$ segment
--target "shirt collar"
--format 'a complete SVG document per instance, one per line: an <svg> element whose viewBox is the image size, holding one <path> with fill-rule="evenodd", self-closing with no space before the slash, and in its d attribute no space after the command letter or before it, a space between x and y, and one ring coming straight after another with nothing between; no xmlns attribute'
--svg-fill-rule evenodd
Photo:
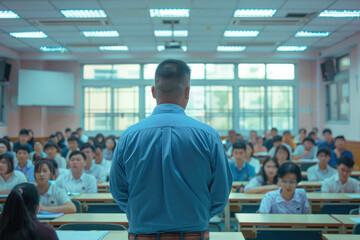
<svg viewBox="0 0 360 240"><path fill-rule="evenodd" d="M317 164L317 170L320 172L328 172L329 168L329 166L327 165L325 170L323 171L319 168L319 164Z"/></svg>
<svg viewBox="0 0 360 240"><path fill-rule="evenodd" d="M152 113L153 115L157 114L166 113L185 114L184 110L181 106L174 104L161 104L157 106L156 106Z"/></svg>
<svg viewBox="0 0 360 240"><path fill-rule="evenodd" d="M344 184L342 184L340 178L339 177L339 173L335 174L335 182L339 183L339 184L344 185L348 183L349 182L349 178Z"/></svg>
<svg viewBox="0 0 360 240"><path fill-rule="evenodd" d="M284 202L288 202L285 199L284 200L281 194L281 188L282 190L281 186L278 190L275 191L277 191L276 198L276 203ZM301 200L297 198L296 191L296 190L295 188L294 194L292 198L289 202L300 202Z"/></svg>
<svg viewBox="0 0 360 240"><path fill-rule="evenodd" d="M51 195L53 186L52 186L51 182L48 190L44 195Z"/></svg>
<svg viewBox="0 0 360 240"><path fill-rule="evenodd" d="M31 167L33 165L31 161L29 160L27 160L27 164L23 167L25 168L20 168L19 163L19 161L16 166L16 167L20 169L27 169Z"/></svg>
<svg viewBox="0 0 360 240"><path fill-rule="evenodd" d="M70 174L71 180L76 181L82 180L83 181L85 177L84 174L86 173L84 172L85 170L84 168L82 174L79 179L75 180L75 179L70 169Z"/></svg>
<svg viewBox="0 0 360 240"><path fill-rule="evenodd" d="M240 170L237 165L236 160L235 161L235 165L237 170L240 171L244 170L244 169L248 163L247 163L245 159L244 158L244 162Z"/></svg>

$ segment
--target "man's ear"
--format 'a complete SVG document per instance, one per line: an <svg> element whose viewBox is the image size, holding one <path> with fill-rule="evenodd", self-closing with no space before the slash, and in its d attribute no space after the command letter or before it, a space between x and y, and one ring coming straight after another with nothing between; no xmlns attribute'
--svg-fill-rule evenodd
<svg viewBox="0 0 360 240"><path fill-rule="evenodd" d="M191 87L187 87L185 90L185 99L188 100L189 100L190 88Z"/></svg>
<svg viewBox="0 0 360 240"><path fill-rule="evenodd" d="M153 98L156 98L155 91L155 87L153 86L152 85L151 90Z"/></svg>

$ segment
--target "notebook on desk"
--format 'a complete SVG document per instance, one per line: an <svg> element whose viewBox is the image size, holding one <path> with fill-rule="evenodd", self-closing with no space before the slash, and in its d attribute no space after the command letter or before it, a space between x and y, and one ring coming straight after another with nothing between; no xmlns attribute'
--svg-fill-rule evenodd
<svg viewBox="0 0 360 240"><path fill-rule="evenodd" d="M71 239L82 240L100 240L104 238L109 232L110 231L56 231L59 240L67 240Z"/></svg>

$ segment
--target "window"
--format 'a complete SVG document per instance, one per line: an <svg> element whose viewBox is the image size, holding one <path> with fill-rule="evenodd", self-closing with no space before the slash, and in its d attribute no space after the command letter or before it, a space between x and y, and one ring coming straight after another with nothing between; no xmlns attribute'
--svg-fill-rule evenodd
<svg viewBox="0 0 360 240"><path fill-rule="evenodd" d="M0 83L0 126L5 125L7 125L7 86Z"/></svg>
<svg viewBox="0 0 360 240"><path fill-rule="evenodd" d="M240 130L264 130L265 124L264 126L265 110L265 87L239 87L239 95L240 117L239 122Z"/></svg>
<svg viewBox="0 0 360 240"><path fill-rule="evenodd" d="M291 80L295 79L295 73L294 64L267 64L266 67L266 71L267 79L274 80Z"/></svg>
<svg viewBox="0 0 360 240"><path fill-rule="evenodd" d="M118 64L114 65L108 64L105 64L101 65L85 65L83 69L83 79L86 80L109 80L130 79L139 79L140 77L140 65L138 64Z"/></svg>
<svg viewBox="0 0 360 240"><path fill-rule="evenodd" d="M267 91L268 93L268 123L267 130L273 127L277 127L280 130L284 130L293 129L293 122L294 118L293 107L293 87L287 86L276 86L272 87L268 87Z"/></svg>
<svg viewBox="0 0 360 240"><path fill-rule="evenodd" d="M238 74L240 79L265 79L265 64L239 64L238 67Z"/></svg>
<svg viewBox="0 0 360 240"><path fill-rule="evenodd" d="M232 64L206 64L206 79L224 79L222 80L229 79L234 79L234 65Z"/></svg>
<svg viewBox="0 0 360 240"><path fill-rule="evenodd" d="M124 130L139 121L139 91L138 87L130 87L128 88L114 88L114 130Z"/></svg>
<svg viewBox="0 0 360 240"><path fill-rule="evenodd" d="M91 87L86 87L84 90L84 115L85 123L84 121L85 130L91 131L92 130L111 130L111 88L101 87L97 88Z"/></svg>

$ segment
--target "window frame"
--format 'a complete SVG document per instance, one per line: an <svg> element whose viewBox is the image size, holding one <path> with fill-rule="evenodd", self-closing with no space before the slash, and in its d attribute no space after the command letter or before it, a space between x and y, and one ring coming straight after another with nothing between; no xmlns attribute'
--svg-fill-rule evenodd
<svg viewBox="0 0 360 240"><path fill-rule="evenodd" d="M0 126L7 126L8 122L8 84L4 82L0 82L0 116L1 114L2 118L0 118Z"/></svg>

